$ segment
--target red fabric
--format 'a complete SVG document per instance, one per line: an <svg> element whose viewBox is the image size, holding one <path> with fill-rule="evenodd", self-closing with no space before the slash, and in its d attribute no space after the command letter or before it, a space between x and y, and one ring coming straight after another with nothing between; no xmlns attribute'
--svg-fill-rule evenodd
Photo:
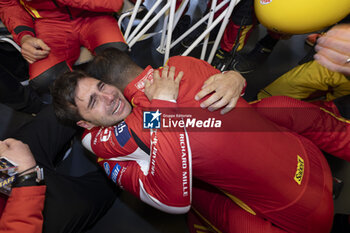
<svg viewBox="0 0 350 233"><path fill-rule="evenodd" d="M333 102L328 102L314 104L300 101L289 97L277 96L279 97L271 97L267 98L262 101L257 102L252 105L256 110L258 112L268 119L276 123L296 132L301 135L309 139L321 149L333 155L345 160L350 161L350 121L340 117L337 109Z"/></svg>
<svg viewBox="0 0 350 233"><path fill-rule="evenodd" d="M191 211L189 221L190 229L193 229L193 223L196 223L195 218L209 228L215 229L207 232L218 232L214 230L216 229L222 230L223 232L242 233L281 233L286 232L273 225L270 222L259 217L251 214L241 208L225 195L217 189L207 186L200 185L198 189L195 184L193 191L193 208ZM191 231L191 233L196 233L196 231Z"/></svg>
<svg viewBox="0 0 350 233"><path fill-rule="evenodd" d="M238 34L239 32L239 42L243 44L238 47L241 49L243 48L247 41L254 27L249 28L247 31L247 27L253 25L238 25L236 24L230 19L226 27L222 38L220 42L220 48L227 52L230 52L233 48L235 46ZM214 19L218 17L228 6L228 4L226 4L218 11L214 14ZM207 5L207 9L211 9L211 1L209 1ZM218 0L216 5L218 5L224 0ZM254 22L255 26L256 22Z"/></svg>
<svg viewBox="0 0 350 233"><path fill-rule="evenodd" d="M175 10L177 10L180 6L182 2L182 0L176 0Z"/></svg>
<svg viewBox="0 0 350 233"><path fill-rule="evenodd" d="M134 4L136 4L137 0L128 0ZM143 0L142 2L144 2Z"/></svg>
<svg viewBox="0 0 350 233"><path fill-rule="evenodd" d="M77 0L72 1L62 0L53 1L47 0L42 0L22 1L24 5L22 6L18 0L5 0L0 2L0 16L2 21L7 27L14 37L15 40L19 45L20 37L24 35L18 35L14 30L21 26L27 26L34 29L32 17L41 19L45 18L66 21L79 17L83 14L88 13L84 11L103 12L118 12L122 6L123 2L122 0L111 1ZM28 30L24 30L22 34L29 34Z"/></svg>
<svg viewBox="0 0 350 233"><path fill-rule="evenodd" d="M131 115L120 126L92 130L85 133L83 144L99 156L105 158L101 163L108 172L117 162L119 166L114 177L118 184L127 189L140 186L140 182L149 186L142 187L147 190L156 191L148 194L156 196L156 200L166 200L168 196L175 201L170 204L174 207L183 206L183 200L184 187L190 192L188 188L188 173L180 173L178 165L182 163L182 155L186 156L184 165L187 166L187 155L191 152L192 172L194 177L229 193L240 199L257 213L258 217L266 220L281 229L290 232L306 233L317 232L324 233L329 232L332 223L333 205L331 192L332 188L331 183L332 177L328 166L321 152L309 141L285 128L275 124L256 113L255 109L242 99L239 100L235 109L226 115L230 120L223 123L236 127L229 130L205 131L187 131L189 143L184 146L179 142L179 134L184 132L167 132L162 129L157 130L158 135L164 134L163 140L156 140L159 148L155 156L148 159L140 151L132 137L117 133L121 127L133 130L144 143L150 147L154 139L148 130L143 129L142 120L142 107L157 106L158 103L149 103L143 92L143 80L152 78L152 70L149 66L143 73L127 86L124 94L135 106ZM203 61L188 57L174 57L169 60L168 65L176 67L176 72L184 71L184 75L181 81L177 103L161 101L163 108L165 103L170 107L190 107L208 117L208 112L199 108L199 102L194 100L194 96L200 90L204 80L219 72L207 63ZM148 174L153 172L161 172L162 176L152 178L151 182L144 183L141 178L130 174ZM134 194L144 200L138 188L132 189ZM172 198L176 196L179 197L179 204ZM172 163L164 163L167 159L172 159ZM125 167L119 160L129 164ZM318 203L323 203L322 209ZM229 232L227 228L221 230ZM182 179L184 174L187 179ZM221 225L219 229L226 227ZM218 113L215 117L220 117ZM302 173L300 178L300 168Z"/></svg>
<svg viewBox="0 0 350 233"><path fill-rule="evenodd" d="M230 52L236 44L236 40L239 32L239 41L241 44L243 40L243 44L239 46L241 47L239 48L243 48L247 41L252 31L253 27L252 27L247 30L247 26L242 26L234 24L230 19L226 27L222 38L220 44L221 49L225 50L226 52Z"/></svg>
<svg viewBox="0 0 350 233"><path fill-rule="evenodd" d="M178 8L181 4L183 0L176 0L176 9L178 9ZM128 0L134 4L136 4L136 0ZM144 2L143 0L142 2ZM188 9L188 6L187 7Z"/></svg>
<svg viewBox="0 0 350 233"><path fill-rule="evenodd" d="M337 107L334 103L333 101L311 101L313 102L309 102L312 103L314 105L319 107L320 108L326 109L328 111L336 115L337 116L341 117L341 115Z"/></svg>
<svg viewBox="0 0 350 233"><path fill-rule="evenodd" d="M5 1L0 1L0 16L1 20L7 28L11 33L16 43L20 45L20 41L23 36L28 34L34 36L34 26L32 18L20 4L18 0L3 0ZM17 27L18 31L14 31Z"/></svg>
<svg viewBox="0 0 350 233"><path fill-rule="evenodd" d="M267 30L268 34L274 39L279 40L286 40L290 38L291 38L292 35L288 34L283 34L275 32L271 30Z"/></svg>
<svg viewBox="0 0 350 233"><path fill-rule="evenodd" d="M42 212L44 205L46 186L30 186L28 187L24 187L14 188L6 204L6 206L0 220L0 232L5 233L35 233L42 232L42 227L43 217Z"/></svg>
<svg viewBox="0 0 350 233"><path fill-rule="evenodd" d="M1 217L1 216L5 207L6 202L7 198L4 196L0 195L0 219Z"/></svg>
<svg viewBox="0 0 350 233"><path fill-rule="evenodd" d="M218 229L223 232L256 233L272 233L293 232L297 232L290 229L286 231L275 226L269 221L256 215L247 212L237 205L227 196L218 190L205 184L200 184L194 182L193 195L193 203L192 201L193 208L189 214L188 222L190 231L192 233L196 233L194 224L199 224L213 230L207 232L219 232L214 229ZM312 221L313 228L305 231L312 232L328 232L321 228L324 226L321 221L328 221L333 215L332 209L331 190L325 190L321 206L316 207L315 212L319 212L320 209L325 209L321 211L326 215L321 216L312 214L308 221ZM308 197L312 199L313 193ZM325 167L327 167L327 163L324 163ZM319 222L321 226L317 226ZM315 175L314 178L318 179Z"/></svg>
<svg viewBox="0 0 350 233"><path fill-rule="evenodd" d="M228 4L225 5L219 10L214 14L214 19L218 17L228 6ZM208 1L207 5L207 9L211 9L211 1L212 0ZM215 5L218 5L224 0L217 0L217 4Z"/></svg>
<svg viewBox="0 0 350 233"><path fill-rule="evenodd" d="M108 16L109 13L93 13L96 12L117 12L122 7L123 1L119 0L110 1L106 0L101 0L97 1L93 0L59 0L55 1L47 0L39 0L23 1L23 7L18 0L5 0L0 2L0 16L1 20L11 33L16 43L20 45L21 38L25 35L30 35L35 36L43 40L51 49L49 57L39 61L30 66L30 79L35 77L52 66L67 59L71 65L73 60L79 58L80 46L85 46L92 51L98 46L105 43L114 42L125 42L116 21L112 16ZM35 20L35 25L33 22L33 17Z"/></svg>
<svg viewBox="0 0 350 233"><path fill-rule="evenodd" d="M71 67L78 58L80 54L80 47L85 46L88 50L93 51L97 47L103 44L114 42L125 42L116 20L111 16L107 15L95 14L90 13L90 17L82 17L69 21L47 20L38 21L36 24L37 37L43 39L44 41L51 49L50 53L47 58L38 61L30 65L29 69L30 79L34 78L51 67L63 61L67 62Z"/></svg>

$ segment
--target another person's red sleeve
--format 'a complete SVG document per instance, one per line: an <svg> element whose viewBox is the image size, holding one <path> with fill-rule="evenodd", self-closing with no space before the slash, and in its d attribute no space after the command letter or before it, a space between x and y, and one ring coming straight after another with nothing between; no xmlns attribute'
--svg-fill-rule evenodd
<svg viewBox="0 0 350 233"><path fill-rule="evenodd" d="M68 6L86 10L96 12L117 12L122 8L124 0L97 0L99 1L93 0L56 0L59 2L63 4Z"/></svg>
<svg viewBox="0 0 350 233"><path fill-rule="evenodd" d="M20 45L20 40L24 35L28 35L35 36L33 20L29 13L21 6L18 0L2 0L0 3L0 16L1 20L7 28L12 35L15 42Z"/></svg>
<svg viewBox="0 0 350 233"><path fill-rule="evenodd" d="M3 213L0 220L0 232L5 233L35 233L42 232L43 217L42 213L44 205L46 186L29 186L27 187L23 187L13 188L11 195L8 199Z"/></svg>

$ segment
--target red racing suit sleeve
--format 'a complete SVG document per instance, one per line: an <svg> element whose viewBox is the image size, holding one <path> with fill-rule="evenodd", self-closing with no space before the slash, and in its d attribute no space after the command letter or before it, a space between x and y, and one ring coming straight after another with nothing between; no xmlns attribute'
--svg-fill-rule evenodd
<svg viewBox="0 0 350 233"><path fill-rule="evenodd" d="M148 154L137 145L132 133L141 134L142 128L142 109L136 107L128 118L129 122L136 122L139 127L129 128L124 121L115 127L104 128L101 133L88 133L83 136L83 145L92 151L99 157L98 162L105 170L109 178L122 188L128 191L146 203L156 208L169 213L181 214L189 211L191 203L192 176L191 153L187 132L179 130L176 131L157 129L150 130L150 142L143 142L149 145L150 153ZM152 100L151 107L175 107L176 103L158 100Z"/></svg>
<svg viewBox="0 0 350 233"><path fill-rule="evenodd" d="M35 233L42 232L43 217L42 213L44 205L46 186L30 186L28 187L23 187L13 188L11 195L8 199L3 213L0 220L0 232L5 233Z"/></svg>
<svg viewBox="0 0 350 233"><path fill-rule="evenodd" d="M21 6L18 0L2 0L0 3L0 16L1 20L7 28L12 35L15 42L20 46L20 39L25 35L30 35L35 36L33 20L29 13Z"/></svg>
<svg viewBox="0 0 350 233"><path fill-rule="evenodd" d="M295 132L309 139L322 150L334 156L350 161L350 121L334 114L331 107L326 108L322 107L285 96L275 96L266 98L252 104L258 113L277 124Z"/></svg>
<svg viewBox="0 0 350 233"><path fill-rule="evenodd" d="M93 0L58 0L56 1L64 5L72 7L86 10L96 12L117 12L122 8L123 4L123 0L97 0L99 1Z"/></svg>

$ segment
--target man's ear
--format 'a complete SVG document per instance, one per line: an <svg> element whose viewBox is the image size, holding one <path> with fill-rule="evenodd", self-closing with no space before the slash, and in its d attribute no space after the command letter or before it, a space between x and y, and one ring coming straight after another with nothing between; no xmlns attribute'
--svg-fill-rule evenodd
<svg viewBox="0 0 350 233"><path fill-rule="evenodd" d="M90 129L96 126L95 124L94 126L94 124L87 121L81 120L76 123L76 124L81 127L86 129Z"/></svg>

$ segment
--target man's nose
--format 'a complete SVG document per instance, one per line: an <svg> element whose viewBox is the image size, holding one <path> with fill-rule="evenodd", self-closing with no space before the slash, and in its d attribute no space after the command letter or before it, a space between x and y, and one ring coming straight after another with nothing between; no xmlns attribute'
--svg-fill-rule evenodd
<svg viewBox="0 0 350 233"><path fill-rule="evenodd" d="M102 96L104 101L109 105L113 103L115 98L113 94L103 93Z"/></svg>

